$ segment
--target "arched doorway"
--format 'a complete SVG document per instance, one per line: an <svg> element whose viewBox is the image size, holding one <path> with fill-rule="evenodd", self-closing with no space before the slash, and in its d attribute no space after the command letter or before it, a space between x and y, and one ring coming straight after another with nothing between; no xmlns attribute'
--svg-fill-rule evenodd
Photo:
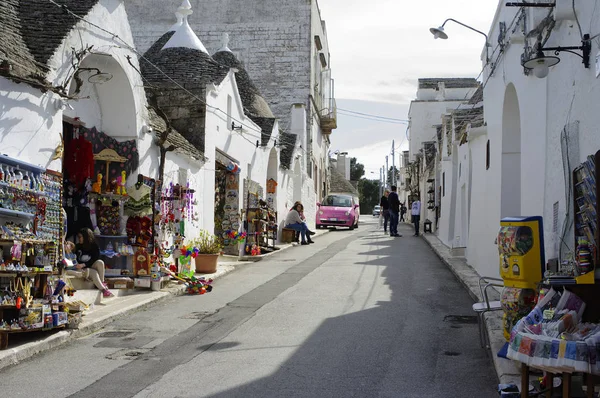
<svg viewBox="0 0 600 398"><path fill-rule="evenodd" d="M521 216L521 128L520 111L517 93L513 84L509 84L506 89L503 106L502 128L501 189L501 217L514 216Z"/></svg>
<svg viewBox="0 0 600 398"><path fill-rule="evenodd" d="M80 64L75 78L72 79L70 86L70 94L78 92L78 96L84 98L71 102L73 109L65 109L64 114L71 117L77 116L88 126L93 126L111 136L116 137L128 137L135 138L138 131L136 121L137 113L133 90L127 74L117 60L110 55L106 54L94 53L84 58Z"/></svg>

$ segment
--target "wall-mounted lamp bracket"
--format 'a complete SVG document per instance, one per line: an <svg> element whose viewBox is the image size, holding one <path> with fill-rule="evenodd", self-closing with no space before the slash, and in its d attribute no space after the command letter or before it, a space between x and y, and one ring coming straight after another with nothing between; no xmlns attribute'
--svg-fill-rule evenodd
<svg viewBox="0 0 600 398"><path fill-rule="evenodd" d="M581 46L565 46L551 47L541 48L541 51L554 51L554 55L559 55L560 52L568 52L575 55L579 56L581 58L585 68L590 68L590 59L591 47L592 47L589 34L585 34L583 37ZM581 54L574 51L581 50Z"/></svg>
<svg viewBox="0 0 600 398"><path fill-rule="evenodd" d="M231 124L231 129L234 130L239 130L241 131L243 127L241 124L238 126L237 127L233 121Z"/></svg>

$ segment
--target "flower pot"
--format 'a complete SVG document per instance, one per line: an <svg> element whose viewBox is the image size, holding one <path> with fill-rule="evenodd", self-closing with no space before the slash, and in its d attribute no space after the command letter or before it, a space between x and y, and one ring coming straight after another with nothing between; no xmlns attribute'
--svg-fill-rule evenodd
<svg viewBox="0 0 600 398"><path fill-rule="evenodd" d="M219 254L197 254L195 261L195 269L197 273L216 273Z"/></svg>

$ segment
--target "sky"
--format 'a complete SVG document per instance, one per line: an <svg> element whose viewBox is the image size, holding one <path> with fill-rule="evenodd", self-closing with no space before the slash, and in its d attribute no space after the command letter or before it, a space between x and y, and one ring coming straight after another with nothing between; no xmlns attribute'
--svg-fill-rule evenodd
<svg viewBox="0 0 600 398"><path fill-rule="evenodd" d="M450 21L444 26L449 40L434 39L428 28L440 26L447 18L452 18L488 34L498 5L496 0L318 0L322 18L326 24L338 112L338 127L330 136L332 151L344 151L365 165L366 178L379 179L379 168L385 164L385 156L389 155L388 162L392 166L391 152L393 139L396 149L396 166L399 160L399 151L408 150L407 123L385 123L348 116L350 111L404 120L408 119L409 102L416 96L418 78L437 77L477 77L482 69L481 57L484 47L485 37Z"/></svg>

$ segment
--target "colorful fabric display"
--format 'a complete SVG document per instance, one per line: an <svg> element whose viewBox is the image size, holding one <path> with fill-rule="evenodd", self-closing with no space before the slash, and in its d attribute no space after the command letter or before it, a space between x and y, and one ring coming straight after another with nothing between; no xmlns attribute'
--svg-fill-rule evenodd
<svg viewBox="0 0 600 398"><path fill-rule="evenodd" d="M124 211L126 215L135 216L140 216L152 214L151 187L144 184L136 184L132 187L128 187L128 192L129 198L124 205Z"/></svg>
<svg viewBox="0 0 600 398"><path fill-rule="evenodd" d="M557 301L558 293L551 289L531 312L520 320L512 330L507 352L507 357L521 362L553 373L570 372L580 372L600 374L598 359L600 355L600 325L580 322L585 304L580 298L571 292L565 290Z"/></svg>

